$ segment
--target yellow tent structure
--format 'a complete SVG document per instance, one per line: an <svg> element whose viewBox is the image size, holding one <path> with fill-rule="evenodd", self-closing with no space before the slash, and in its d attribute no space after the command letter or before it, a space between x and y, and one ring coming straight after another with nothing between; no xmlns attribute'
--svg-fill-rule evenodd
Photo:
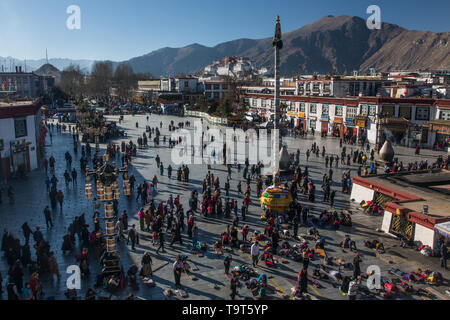
<svg viewBox="0 0 450 320"><path fill-rule="evenodd" d="M274 211L282 214L287 210L293 199L288 188L283 187L274 185L267 188L262 194L261 199L260 197L261 206L263 210L263 217L265 217L265 212L270 211Z"/></svg>

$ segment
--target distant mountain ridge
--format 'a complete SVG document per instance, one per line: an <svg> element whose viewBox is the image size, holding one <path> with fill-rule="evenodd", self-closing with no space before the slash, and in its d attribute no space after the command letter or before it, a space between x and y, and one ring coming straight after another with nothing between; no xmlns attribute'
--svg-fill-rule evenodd
<svg viewBox="0 0 450 320"><path fill-rule="evenodd" d="M329 73L335 70L339 73L350 73L354 70L366 71L372 67L380 71L387 71L403 69L450 69L450 32L438 33L410 30L388 23L382 23L381 30L369 30L363 18L342 15L337 17L328 16L296 30L283 34L284 46L281 52L281 75L288 76L298 74ZM200 71L207 65L226 56L238 56L249 57L257 67L265 67L272 71L274 62L271 37L263 39L239 39L222 43L210 48L196 43L182 48L162 48L141 56L122 62L113 62L114 67L123 62L129 63L135 72L149 72L158 77L181 73L192 74ZM50 63L61 70L71 64L80 64L80 68L89 71L95 61L87 60L50 59ZM46 62L43 60L27 61L27 66L38 68L37 61Z"/></svg>
<svg viewBox="0 0 450 320"><path fill-rule="evenodd" d="M366 20L358 17L344 16L335 17L328 16L294 31L283 34L284 46L281 52L281 73L286 76L301 73L329 73L336 69L338 73L350 73L354 70L367 71L371 66L380 71L389 71L395 69L446 69L450 68L449 32L439 33L415 31L410 31L393 24L383 23L381 30L369 30L366 25ZM199 71L214 60L219 60L225 56L238 56L249 57L257 67L266 67L273 70L274 60L271 38L257 40L249 39L240 39L219 44L213 47L207 47L195 44L181 48L165 48L157 50L143 56L133 58L127 61L135 71L144 72L150 72L155 75L175 74L179 72L192 73Z"/></svg>

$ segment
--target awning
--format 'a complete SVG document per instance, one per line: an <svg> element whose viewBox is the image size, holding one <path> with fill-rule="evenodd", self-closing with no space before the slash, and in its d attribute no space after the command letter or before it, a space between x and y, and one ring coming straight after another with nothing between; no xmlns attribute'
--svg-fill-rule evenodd
<svg viewBox="0 0 450 320"><path fill-rule="evenodd" d="M450 120L435 120L429 122L431 132L432 131L436 131L441 134L450 134Z"/></svg>
<svg viewBox="0 0 450 320"><path fill-rule="evenodd" d="M434 230L439 233L445 236L446 237L450 237L450 221L448 221L443 223L437 224L436 223L435 228Z"/></svg>

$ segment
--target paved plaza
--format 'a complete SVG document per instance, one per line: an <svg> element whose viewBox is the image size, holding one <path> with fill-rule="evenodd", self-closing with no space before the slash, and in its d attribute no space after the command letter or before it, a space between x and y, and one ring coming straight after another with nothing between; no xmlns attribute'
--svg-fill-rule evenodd
<svg viewBox="0 0 450 320"><path fill-rule="evenodd" d="M15 204L9 204L5 196L0 207L0 229L7 228L24 241L20 227L26 220L31 227L40 226L45 239L50 242L51 250L55 251L62 278L60 282L50 283L48 275L41 275L46 296L65 300L66 278L65 270L69 265L77 264L74 255L80 253L82 248L78 241L76 250L72 253L63 254L61 250L63 237L74 218L85 212L89 230L93 228L93 212L92 201L85 198L85 175L80 173L81 150L74 154L71 134L57 132L55 127L52 140L47 135L45 157L55 156L56 162L55 174L59 180L58 189L62 189L65 195L63 210L55 209L52 213L54 228L46 229L43 209L51 203L45 186L46 173L43 168L30 173L28 180L14 180L10 182L16 190ZM183 232L183 245L176 244L172 249L168 242L171 237L166 234L166 253L156 254L156 247L151 244L151 233L139 231L140 242L135 251L123 241L117 244L125 272L133 262L140 267L141 258L145 251L149 251L153 261L154 278L157 287L148 288L139 281L139 291L133 291L129 286L117 296L122 299L131 293L145 299L164 299L164 289L174 288L172 265L179 253L187 254L194 268L193 273L198 280L192 280L183 274L180 282L189 295L186 299L229 299L229 285L224 274L223 258L216 257L212 246L233 220L220 217L201 217L197 212L196 216L200 241L208 242L208 250L202 258L191 252L192 242ZM347 233L355 241L362 258L361 269L364 274L368 266L379 265L383 278L390 279L394 276L387 273L393 266L405 272L417 271L417 268L436 270L442 273L445 280L450 278L449 272L441 270L438 258L427 258L412 250L400 248L398 240L375 230L381 226L382 217L369 216L358 210L357 204L352 204L348 194L342 194L340 181L344 171L351 170L354 177L359 167L339 164L339 168L334 168L332 189L336 190L335 207L336 211L349 210L352 214L353 227L342 227L337 231L322 228L318 230L325 239L328 256L339 258L351 263L355 254L338 246ZM150 181L156 173L159 181L155 202L166 201L170 195L179 195L185 211L190 207L188 201L192 190L196 189L201 194L202 182L207 172L207 165L190 165L190 183L176 181L176 165L171 180L167 176L167 167L171 162L171 152L166 142L155 148L152 139L149 140L150 149L140 149L130 165L130 173L136 176L136 186L144 180ZM294 153L300 148L300 164L303 170L306 164L316 187L316 203L310 203L304 195L298 195L301 205L310 208L310 217L317 217L324 210L331 210L329 204L322 202L322 175L328 171L323 157L311 156L306 163L305 151L315 142L329 154L340 155L339 139L309 135L305 138L284 137L283 141L287 143L289 153ZM290 290L296 283L301 264L287 258L288 264L279 263L275 268L267 268L260 262L257 272L268 274L270 289L268 293L269 298L281 299L283 294L290 295ZM189 120L193 123L197 119L151 115L147 122L146 115L126 116L120 125L127 133L127 138L111 141L120 144L122 140L136 142L145 130L146 125L157 128L162 120L163 125L161 133L169 138L168 124L172 119L175 124ZM339 287L330 280L319 280L319 286L309 283L308 292L317 299L349 299L340 293ZM245 223L249 225L251 232L255 230L264 231L265 225L260 222L261 210L259 201L256 197L256 185L253 179L250 208ZM426 159L432 164L440 153L423 149L420 156L413 156L414 150L395 146L396 156L404 163ZM122 195L119 204L119 213L126 209L129 215L129 225L138 224L137 213L141 206L136 200L136 194L129 199ZM65 187L63 174L66 167L64 154L68 150L73 158L72 166L79 172L76 186ZM83 296L88 288L94 288L95 276L102 271L98 260L90 257L90 276L82 279L82 288L78 295ZM230 197L238 200L239 216L242 197L237 195L237 184L240 179L245 190L242 174L233 166ZM386 253L382 259L378 258L374 251L364 247L364 240L378 239L385 244ZM234 248L232 266L252 262L249 255ZM220 179L222 189L227 176L226 166L213 164L211 172ZM252 293L243 285L238 291L237 299L252 298ZM6 284L8 266L3 256L0 262L0 270ZM165 168L164 176L160 176L155 159L158 154ZM310 273L323 262L321 258L310 262ZM299 227L299 234L305 234L312 225ZM435 288L443 294L448 287L441 286ZM349 276L353 273L351 269L345 269L344 274ZM395 298L404 299L421 299L415 296ZM110 296L107 292L95 289L101 295ZM119 120L114 116L107 116L108 120ZM25 271L25 283L29 278L28 271ZM363 295L358 295L358 299L369 299ZM347 146L347 152L357 147ZM30 248L34 259L34 248ZM309 241L310 248L315 243ZM6 299L6 292L1 298ZM243 222L239 221L240 229ZM102 150L107 146L101 145Z"/></svg>

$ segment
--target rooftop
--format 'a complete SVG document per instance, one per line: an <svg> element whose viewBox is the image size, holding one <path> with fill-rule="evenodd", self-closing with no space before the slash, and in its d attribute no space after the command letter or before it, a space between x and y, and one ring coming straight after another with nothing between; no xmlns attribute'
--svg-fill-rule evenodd
<svg viewBox="0 0 450 320"><path fill-rule="evenodd" d="M437 218L450 217L450 196L449 192L450 178L450 172L445 170L435 170L427 172L413 172L394 174L371 176L362 177L362 179L367 181L373 189L381 188L387 195L395 199L394 201L415 212L423 213L424 204L428 206L428 215L433 218Z"/></svg>
<svg viewBox="0 0 450 320"><path fill-rule="evenodd" d="M19 101L5 102L1 102L0 100L0 107L15 107L31 105L33 104L33 101Z"/></svg>

